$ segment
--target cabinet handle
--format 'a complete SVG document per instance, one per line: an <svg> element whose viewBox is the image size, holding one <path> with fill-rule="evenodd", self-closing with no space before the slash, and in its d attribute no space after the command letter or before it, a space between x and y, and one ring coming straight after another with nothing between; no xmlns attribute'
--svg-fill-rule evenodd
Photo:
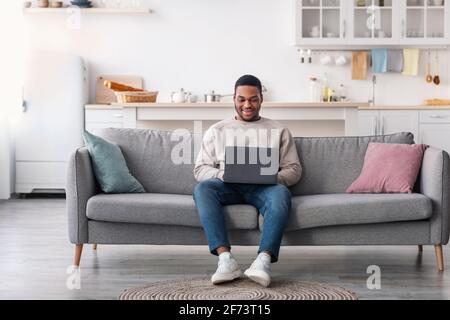
<svg viewBox="0 0 450 320"><path fill-rule="evenodd" d="M402 21L402 37L405 38L406 38L405 26L406 24L404 18Z"/></svg>
<svg viewBox="0 0 450 320"><path fill-rule="evenodd" d="M378 117L375 117L374 122L375 120L375 130L374 135L378 135Z"/></svg>
<svg viewBox="0 0 450 320"><path fill-rule="evenodd" d="M381 117L381 135L384 135L385 134L384 130L385 132L384 117Z"/></svg>
<svg viewBox="0 0 450 320"><path fill-rule="evenodd" d="M430 115L430 118L435 119L442 119L445 117L438 115Z"/></svg>
<svg viewBox="0 0 450 320"><path fill-rule="evenodd" d="M343 29L343 34L342 32L343 36L344 40L346 37L346 20L343 20L343 27L342 25Z"/></svg>
<svg viewBox="0 0 450 320"><path fill-rule="evenodd" d="M118 118L123 118L123 114L113 114L113 117Z"/></svg>

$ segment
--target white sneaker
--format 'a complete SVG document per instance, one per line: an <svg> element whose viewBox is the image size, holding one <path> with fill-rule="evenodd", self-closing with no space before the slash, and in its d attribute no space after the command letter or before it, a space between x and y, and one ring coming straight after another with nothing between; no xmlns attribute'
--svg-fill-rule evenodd
<svg viewBox="0 0 450 320"><path fill-rule="evenodd" d="M218 267L215 273L212 275L211 280L213 284L217 284L234 280L241 277L242 273L239 267L237 262L234 258L228 251L219 255Z"/></svg>
<svg viewBox="0 0 450 320"><path fill-rule="evenodd" d="M270 269L271 257L261 252L252 264L244 273L244 275L252 280L257 283L265 287L269 287L271 280L270 273Z"/></svg>

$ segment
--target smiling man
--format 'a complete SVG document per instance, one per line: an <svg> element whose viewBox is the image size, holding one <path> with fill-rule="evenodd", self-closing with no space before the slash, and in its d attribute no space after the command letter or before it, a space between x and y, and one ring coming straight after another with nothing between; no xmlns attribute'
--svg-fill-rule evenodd
<svg viewBox="0 0 450 320"><path fill-rule="evenodd" d="M194 169L194 176L199 183L195 188L193 196L201 222L203 226L211 254L219 256L218 268L210 280L215 284L234 280L242 275L237 262L231 254L231 246L228 239L223 206L237 204L246 204L253 205L264 218L263 228L257 257L250 267L244 273L247 277L264 286L268 286L271 280L270 273L270 264L278 261L280 246L285 226L289 216L291 205L291 194L288 188L299 182L301 175L301 168L294 140L289 130L278 122L259 116L263 100L262 85L259 79L250 75L245 75L238 79L235 85L234 103L236 114L233 118L224 120L215 124L206 131ZM277 183L272 184L228 183L224 181L225 155L225 150L234 144L242 147L275 148L279 159L275 159L278 166L276 177ZM230 140L230 131L235 134Z"/></svg>

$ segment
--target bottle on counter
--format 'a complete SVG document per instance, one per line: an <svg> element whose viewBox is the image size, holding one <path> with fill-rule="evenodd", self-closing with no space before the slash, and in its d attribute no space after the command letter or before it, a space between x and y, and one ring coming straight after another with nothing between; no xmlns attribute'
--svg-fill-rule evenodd
<svg viewBox="0 0 450 320"><path fill-rule="evenodd" d="M331 91L328 82L328 74L326 73L325 72L324 77L322 83L321 98L322 102L329 102L330 98L330 95Z"/></svg>
<svg viewBox="0 0 450 320"><path fill-rule="evenodd" d="M316 103L316 102L320 102L322 101L321 96L321 87L318 79L314 77L311 77L310 80L310 101Z"/></svg>
<svg viewBox="0 0 450 320"><path fill-rule="evenodd" d="M347 94L345 86L342 84L340 84L338 92L338 100L339 102L343 102L347 101Z"/></svg>

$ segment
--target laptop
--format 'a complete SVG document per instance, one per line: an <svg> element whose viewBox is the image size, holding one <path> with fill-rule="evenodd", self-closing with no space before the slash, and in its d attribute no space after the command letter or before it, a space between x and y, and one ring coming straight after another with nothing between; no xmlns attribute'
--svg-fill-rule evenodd
<svg viewBox="0 0 450 320"><path fill-rule="evenodd" d="M250 184L272 185L277 184L277 176L279 169L279 152L273 148L241 147L225 147L225 163L223 180L227 183ZM272 161L272 155L274 159Z"/></svg>

